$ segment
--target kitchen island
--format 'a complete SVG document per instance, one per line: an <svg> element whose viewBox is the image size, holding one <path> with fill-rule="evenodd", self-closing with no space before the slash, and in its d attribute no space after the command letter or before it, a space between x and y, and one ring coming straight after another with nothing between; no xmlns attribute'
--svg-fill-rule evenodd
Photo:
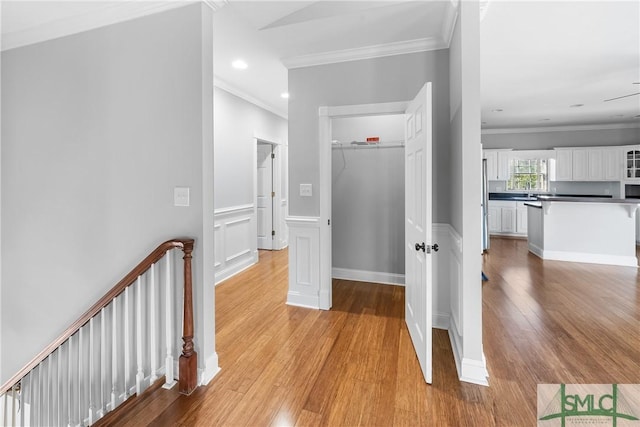
<svg viewBox="0 0 640 427"><path fill-rule="evenodd" d="M527 202L528 234L528 250L543 259L638 267L638 261L636 254L635 225L637 211L640 206L640 199L614 199L608 198L539 196L537 202Z"/></svg>

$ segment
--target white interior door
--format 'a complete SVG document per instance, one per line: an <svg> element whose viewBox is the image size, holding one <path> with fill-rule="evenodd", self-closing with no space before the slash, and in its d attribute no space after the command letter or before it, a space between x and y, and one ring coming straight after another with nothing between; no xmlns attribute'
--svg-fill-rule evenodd
<svg viewBox="0 0 640 427"><path fill-rule="evenodd" d="M273 160L272 156L273 150L273 145L259 143L257 147L257 227L258 249L273 250L273 233L274 229L273 224Z"/></svg>
<svg viewBox="0 0 640 427"><path fill-rule="evenodd" d="M432 153L432 96L431 83L426 83L406 110L405 187L405 243L406 247L405 266L405 319L426 383L432 383L432 262L430 254L438 247L432 247L432 177L431 173Z"/></svg>

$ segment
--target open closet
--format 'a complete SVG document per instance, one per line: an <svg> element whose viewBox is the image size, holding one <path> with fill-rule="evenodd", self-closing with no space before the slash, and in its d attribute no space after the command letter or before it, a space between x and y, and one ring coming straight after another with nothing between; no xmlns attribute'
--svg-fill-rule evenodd
<svg viewBox="0 0 640 427"><path fill-rule="evenodd" d="M332 277L380 283L404 284L405 256L405 232L404 225L405 203L404 114L339 118L333 118L331 123L332 135L332 204Z"/></svg>

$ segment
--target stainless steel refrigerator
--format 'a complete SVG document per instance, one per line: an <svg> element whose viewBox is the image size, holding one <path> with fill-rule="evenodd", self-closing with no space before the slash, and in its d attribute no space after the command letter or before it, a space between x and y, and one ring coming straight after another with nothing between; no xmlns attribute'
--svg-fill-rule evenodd
<svg viewBox="0 0 640 427"><path fill-rule="evenodd" d="M482 188L481 210L482 222L482 253L488 250L490 245L488 225L488 194L487 171L487 160L482 158L482 178L481 182Z"/></svg>

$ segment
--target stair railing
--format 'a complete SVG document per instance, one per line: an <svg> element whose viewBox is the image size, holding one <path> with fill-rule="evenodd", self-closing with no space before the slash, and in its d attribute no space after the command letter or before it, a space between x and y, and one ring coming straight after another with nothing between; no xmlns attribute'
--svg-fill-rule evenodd
<svg viewBox="0 0 640 427"><path fill-rule="evenodd" d="M194 333L193 316L191 259L194 245L194 239L174 239L162 243L85 313L11 378L0 387L0 422L2 426L52 425L79 426L90 425L134 395L138 395L165 375L164 388L171 388L175 383L175 372L178 367L178 389L181 394L189 394L197 387L197 355L194 350L193 337ZM183 253L183 281L182 296L176 279L180 265L173 266L172 249L181 249ZM179 348L179 315L174 315L179 309L179 297L182 297L182 350L176 367L173 359ZM159 282L163 283L164 292L157 289Z"/></svg>

